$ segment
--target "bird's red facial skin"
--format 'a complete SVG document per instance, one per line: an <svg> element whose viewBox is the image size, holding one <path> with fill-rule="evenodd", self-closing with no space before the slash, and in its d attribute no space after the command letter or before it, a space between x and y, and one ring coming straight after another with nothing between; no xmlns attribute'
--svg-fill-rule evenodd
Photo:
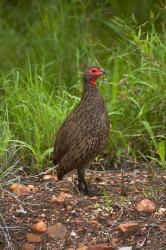
<svg viewBox="0 0 166 250"><path fill-rule="evenodd" d="M103 74L103 70L102 70L98 68L92 67L94 68L90 68L88 71L89 75L91 76L90 83L93 87L94 85L95 87L96 83L97 78Z"/></svg>

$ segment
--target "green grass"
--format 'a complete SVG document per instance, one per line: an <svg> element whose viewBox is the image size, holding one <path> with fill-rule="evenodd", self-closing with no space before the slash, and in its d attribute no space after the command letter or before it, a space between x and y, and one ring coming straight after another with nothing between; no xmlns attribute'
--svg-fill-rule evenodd
<svg viewBox="0 0 166 250"><path fill-rule="evenodd" d="M25 0L14 3L1 2L0 43L0 58L1 62L0 79L0 158L1 166L0 175L2 179L12 171L16 171L21 166L28 166L33 170L39 170L46 165L53 144L56 131L66 116L73 108L80 99L82 88L82 71L87 66L96 64L106 69L109 73L107 77L99 82L99 87L106 101L112 125L109 144L106 152L114 152L113 160L118 161L124 156L138 162L151 160L165 167L166 127L166 73L165 69L166 59L165 11L163 10L164 6L159 6L149 5L148 11L144 14L145 20L137 15L136 7L137 1L133 1L132 8L128 7L128 16L124 16L123 8L118 10L117 1L106 1L102 4L93 3L88 1L71 1L70 4L64 1L32 1L28 4Z"/></svg>

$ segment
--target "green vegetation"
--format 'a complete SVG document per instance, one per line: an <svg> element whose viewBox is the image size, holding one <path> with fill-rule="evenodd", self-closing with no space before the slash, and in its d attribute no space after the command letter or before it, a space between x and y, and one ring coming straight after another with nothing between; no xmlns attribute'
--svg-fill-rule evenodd
<svg viewBox="0 0 166 250"><path fill-rule="evenodd" d="M99 87L106 100L112 126L110 133L110 142L106 151L115 151L114 160L120 160L122 156L129 157L134 161L154 161L166 168L166 148L166 72L165 68L166 62L166 17L166 1L143 1L129 0L123 1L123 7L120 1L109 0L105 1L63 1L43 0L19 1L1 1L0 6L0 59L1 63L0 74L0 160L1 164L0 175L2 179L10 172L21 166L31 166L32 170L41 169L47 161L54 140L54 136L59 126L67 115L79 100L82 89L81 71L88 65L99 65L106 69L109 73L103 84L99 82Z"/></svg>

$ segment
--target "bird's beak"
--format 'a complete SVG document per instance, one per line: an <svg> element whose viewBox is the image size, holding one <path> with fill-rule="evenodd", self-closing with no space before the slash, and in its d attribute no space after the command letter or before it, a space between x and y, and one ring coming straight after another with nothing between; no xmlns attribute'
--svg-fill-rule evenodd
<svg viewBox="0 0 166 250"><path fill-rule="evenodd" d="M106 74L108 73L104 70L102 70L102 74Z"/></svg>

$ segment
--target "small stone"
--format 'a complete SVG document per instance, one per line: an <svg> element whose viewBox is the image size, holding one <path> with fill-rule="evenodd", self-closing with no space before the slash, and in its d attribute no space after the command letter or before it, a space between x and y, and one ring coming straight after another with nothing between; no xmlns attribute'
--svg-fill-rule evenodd
<svg viewBox="0 0 166 250"><path fill-rule="evenodd" d="M47 225L42 221L40 221L32 225L32 230L37 233L44 233L47 229Z"/></svg>
<svg viewBox="0 0 166 250"><path fill-rule="evenodd" d="M114 222L114 221L108 219L106 222L107 224L107 226L112 226Z"/></svg>
<svg viewBox="0 0 166 250"><path fill-rule="evenodd" d="M155 205L151 200L147 199L145 199L141 200L138 204L137 202L136 209L138 212L150 213L150 214L155 212L156 211L156 207Z"/></svg>
<svg viewBox="0 0 166 250"><path fill-rule="evenodd" d="M77 250L87 250L89 249L85 246L83 246L76 249Z"/></svg>
<svg viewBox="0 0 166 250"><path fill-rule="evenodd" d="M27 187L29 191L29 192L33 192L33 193L37 191L37 189L33 186L35 185L27 185Z"/></svg>
<svg viewBox="0 0 166 250"><path fill-rule="evenodd" d="M33 244L29 243L25 243L22 247L22 250L34 250L35 249Z"/></svg>
<svg viewBox="0 0 166 250"><path fill-rule="evenodd" d="M90 224L97 225L98 223L99 222L95 220L91 220L90 223Z"/></svg>
<svg viewBox="0 0 166 250"><path fill-rule="evenodd" d="M22 204L19 204L17 210L16 208L16 212L20 215L22 215L26 214L26 212L23 207Z"/></svg>
<svg viewBox="0 0 166 250"><path fill-rule="evenodd" d="M166 208L161 207L160 209L159 207L158 213L159 215L163 215L166 211Z"/></svg>
<svg viewBox="0 0 166 250"><path fill-rule="evenodd" d="M10 185L10 189L13 190L11 191L17 194L19 196L29 195L30 193L29 188L26 188L28 187L22 184L17 183L13 184L11 187Z"/></svg>
<svg viewBox="0 0 166 250"><path fill-rule="evenodd" d="M119 229L124 233L137 231L139 227L138 223L124 223L119 225Z"/></svg>
<svg viewBox="0 0 166 250"><path fill-rule="evenodd" d="M26 236L28 242L41 242L42 240L40 235L33 233L27 233Z"/></svg>
<svg viewBox="0 0 166 250"><path fill-rule="evenodd" d="M87 250L115 250L116 249L113 245L104 243L102 244L98 244L90 246L89 246Z"/></svg>
<svg viewBox="0 0 166 250"><path fill-rule="evenodd" d="M41 218L45 218L45 214L41 214L40 216Z"/></svg>
<svg viewBox="0 0 166 250"><path fill-rule="evenodd" d="M86 199L84 200L80 200L77 204L78 207L81 208L87 207L91 205L92 203L90 200ZM92 198L92 197L91 196L91 198Z"/></svg>
<svg viewBox="0 0 166 250"><path fill-rule="evenodd" d="M67 208L67 210L72 210L72 206L68 205Z"/></svg>
<svg viewBox="0 0 166 250"><path fill-rule="evenodd" d="M166 226L162 225L160 227L159 225L159 229L161 232L165 232L166 230Z"/></svg>
<svg viewBox="0 0 166 250"><path fill-rule="evenodd" d="M76 234L73 230L71 233L71 236L75 237L76 235Z"/></svg>
<svg viewBox="0 0 166 250"><path fill-rule="evenodd" d="M48 226L48 228L46 232L48 236L54 237L56 239L63 239L65 236L67 231L65 226L59 223L55 224L51 226Z"/></svg>
<svg viewBox="0 0 166 250"><path fill-rule="evenodd" d="M61 204L64 203L65 199L70 199L74 197L71 195L71 194L63 192L60 192L60 193L57 198L54 194L51 198L51 201L54 202Z"/></svg>
<svg viewBox="0 0 166 250"><path fill-rule="evenodd" d="M44 180L58 180L57 176L56 175L52 175L48 174L44 176L43 179Z"/></svg>
<svg viewBox="0 0 166 250"><path fill-rule="evenodd" d="M131 246L127 247L121 247L117 249L119 250L132 250L134 248Z"/></svg>

